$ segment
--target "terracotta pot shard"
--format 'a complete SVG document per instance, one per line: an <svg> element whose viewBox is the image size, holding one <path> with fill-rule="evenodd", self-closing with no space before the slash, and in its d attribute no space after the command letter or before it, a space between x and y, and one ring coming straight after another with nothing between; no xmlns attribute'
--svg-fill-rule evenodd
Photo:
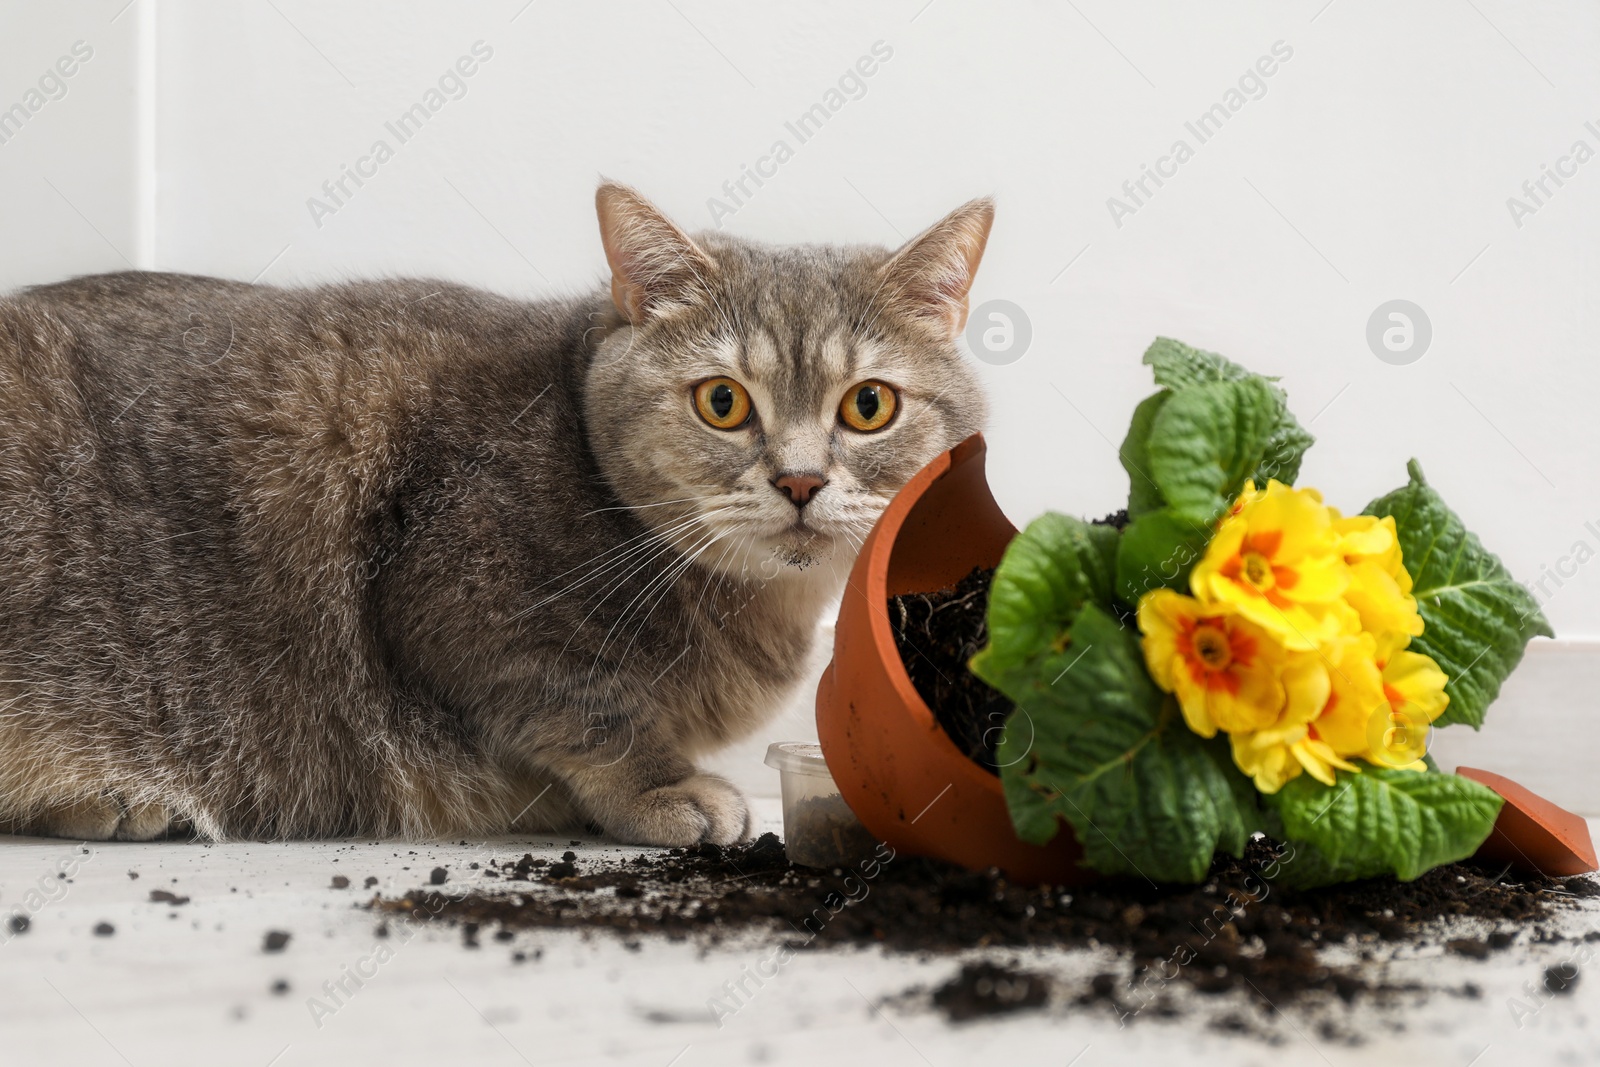
<svg viewBox="0 0 1600 1067"><path fill-rule="evenodd" d="M1504 776L1478 768L1458 767L1457 773L1492 789L1504 799L1505 803L1488 838L1474 856L1492 862L1510 863L1519 869L1549 877L1561 877L1594 872L1599 865L1586 819L1558 806Z"/></svg>

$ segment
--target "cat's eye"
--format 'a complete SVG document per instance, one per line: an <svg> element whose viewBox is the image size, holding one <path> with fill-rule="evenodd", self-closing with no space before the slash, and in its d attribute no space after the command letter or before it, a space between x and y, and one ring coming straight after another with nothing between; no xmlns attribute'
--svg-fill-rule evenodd
<svg viewBox="0 0 1600 1067"><path fill-rule="evenodd" d="M898 405L898 396L892 387L880 381L870 380L853 385L843 399L840 406L840 416L847 426L861 432L872 432L883 429L894 418Z"/></svg>
<svg viewBox="0 0 1600 1067"><path fill-rule="evenodd" d="M752 404L748 393L743 386L733 379L725 377L715 377L699 383L694 390L694 399L697 412L705 422L717 429L732 430L743 426L752 412Z"/></svg>

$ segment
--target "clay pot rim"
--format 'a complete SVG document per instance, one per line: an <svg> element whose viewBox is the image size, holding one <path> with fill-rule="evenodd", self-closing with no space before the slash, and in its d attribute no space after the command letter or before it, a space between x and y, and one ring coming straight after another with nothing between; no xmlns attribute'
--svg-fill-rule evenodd
<svg viewBox="0 0 1600 1067"><path fill-rule="evenodd" d="M981 433L975 433L930 462L897 493L880 517L876 533L883 550L874 552L868 561L865 590L869 608L869 628L876 652L890 667L886 672L898 698L919 726L927 732L932 758L966 785L975 786L1003 799L1003 789L998 774L991 774L956 747L912 683L900 655L889 620L887 582L889 565L905 523L929 487L955 467L986 455L986 443Z"/></svg>

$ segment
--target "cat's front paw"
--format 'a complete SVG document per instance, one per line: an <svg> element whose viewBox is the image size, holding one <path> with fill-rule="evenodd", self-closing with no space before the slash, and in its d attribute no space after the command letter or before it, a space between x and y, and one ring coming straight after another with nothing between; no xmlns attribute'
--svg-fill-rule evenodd
<svg viewBox="0 0 1600 1067"><path fill-rule="evenodd" d="M47 836L81 840L148 841L167 834L173 822L172 814L163 804L139 803L129 806L114 792L71 799L48 807L34 815L28 824L26 831Z"/></svg>
<svg viewBox="0 0 1600 1067"><path fill-rule="evenodd" d="M627 843L673 847L683 847L701 843L732 844L748 837L751 821L748 803L740 791L728 781L714 775L697 773L675 784L656 788L639 794L625 810L615 813L605 828L609 833Z"/></svg>

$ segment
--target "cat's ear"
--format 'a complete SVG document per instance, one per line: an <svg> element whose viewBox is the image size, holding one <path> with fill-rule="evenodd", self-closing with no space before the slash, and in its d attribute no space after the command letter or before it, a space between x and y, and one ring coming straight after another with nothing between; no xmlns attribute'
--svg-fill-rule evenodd
<svg viewBox="0 0 1600 1067"><path fill-rule="evenodd" d="M652 204L629 186L604 180L596 192L596 206L605 253L612 272L612 298L619 312L637 327L650 317L675 307L691 305L705 290L705 281L716 267L708 255Z"/></svg>
<svg viewBox="0 0 1600 1067"><path fill-rule="evenodd" d="M991 198L979 198L964 204L901 248L880 269L884 280L883 292L911 315L927 319L954 336L964 328L968 313L968 295L986 244L995 212Z"/></svg>

